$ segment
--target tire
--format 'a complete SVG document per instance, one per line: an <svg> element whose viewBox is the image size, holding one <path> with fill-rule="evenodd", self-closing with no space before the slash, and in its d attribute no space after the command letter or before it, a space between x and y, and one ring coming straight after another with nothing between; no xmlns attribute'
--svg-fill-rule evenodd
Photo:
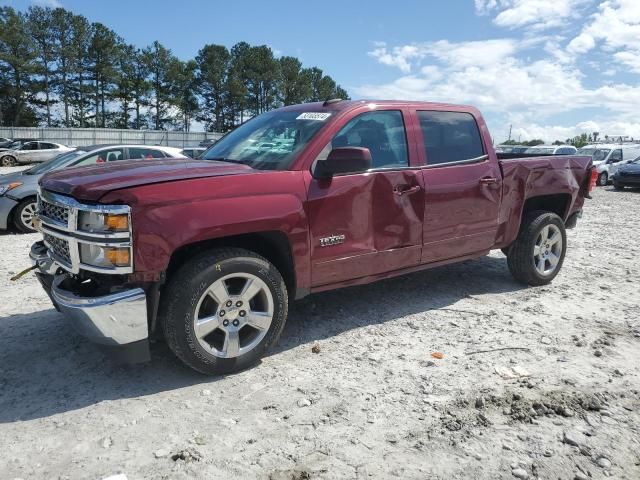
<svg viewBox="0 0 640 480"><path fill-rule="evenodd" d="M1 166L6 167L12 167L17 165L17 161L16 160L13 156L8 155L1 157L0 162Z"/></svg>
<svg viewBox="0 0 640 480"><path fill-rule="evenodd" d="M625 188L624 186L619 184L614 181L613 185L615 190L619 191L623 191Z"/></svg>
<svg viewBox="0 0 640 480"><path fill-rule="evenodd" d="M207 375L227 374L245 369L257 363L268 348L278 340L286 321L288 312L288 294L284 280L276 268L263 257L244 249L228 248L203 252L187 262L172 276L161 295L160 321L167 344L177 357L194 370ZM245 296L244 289L251 289ZM260 287L257 293L252 292Z"/></svg>
<svg viewBox="0 0 640 480"><path fill-rule="evenodd" d="M33 216L37 209L37 201L35 197L31 197L24 199L17 205L13 211L13 222L18 231L25 233L33 233L37 231L33 226Z"/></svg>
<svg viewBox="0 0 640 480"><path fill-rule="evenodd" d="M606 186L608 183L608 176L607 172L603 172L599 174L597 178L597 185L600 186Z"/></svg>
<svg viewBox="0 0 640 480"><path fill-rule="evenodd" d="M510 272L516 280L527 285L536 286L545 285L551 282L559 272L563 263L567 247L566 232L563 220L554 213L542 211L534 211L526 215L523 219L518 237L511 246L507 259Z"/></svg>

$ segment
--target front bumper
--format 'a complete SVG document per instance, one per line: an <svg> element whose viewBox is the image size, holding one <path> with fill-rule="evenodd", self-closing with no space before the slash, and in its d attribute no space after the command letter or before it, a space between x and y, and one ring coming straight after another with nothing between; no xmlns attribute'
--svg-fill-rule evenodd
<svg viewBox="0 0 640 480"><path fill-rule="evenodd" d="M0 196L0 230L7 230L9 223L9 218L12 210L18 203L17 201L4 195L5 196Z"/></svg>
<svg viewBox="0 0 640 480"><path fill-rule="evenodd" d="M32 246L30 256L33 263L38 267L37 276L41 284L58 310L68 318L79 333L93 342L110 350L126 362L135 362L149 360L148 339L148 322L146 293L140 288L128 289L101 295L93 295L89 292L84 291L83 284L62 269L50 257L47 249L43 242L38 242Z"/></svg>

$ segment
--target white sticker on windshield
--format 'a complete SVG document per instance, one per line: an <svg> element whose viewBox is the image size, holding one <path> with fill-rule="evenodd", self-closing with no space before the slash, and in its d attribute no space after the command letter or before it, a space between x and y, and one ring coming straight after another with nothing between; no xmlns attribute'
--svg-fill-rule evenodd
<svg viewBox="0 0 640 480"><path fill-rule="evenodd" d="M305 120L324 121L330 117L332 113L312 112L305 112L296 117L296 120Z"/></svg>

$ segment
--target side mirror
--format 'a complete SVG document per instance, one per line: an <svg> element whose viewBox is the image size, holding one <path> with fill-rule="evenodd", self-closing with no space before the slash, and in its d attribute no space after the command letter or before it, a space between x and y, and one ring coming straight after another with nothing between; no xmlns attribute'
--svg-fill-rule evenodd
<svg viewBox="0 0 640 480"><path fill-rule="evenodd" d="M357 173L366 171L370 169L372 165L372 159L371 154L368 148L352 147L334 148L325 160L318 160L315 165L312 172L313 177L317 179L327 179L331 178L335 175L351 173Z"/></svg>

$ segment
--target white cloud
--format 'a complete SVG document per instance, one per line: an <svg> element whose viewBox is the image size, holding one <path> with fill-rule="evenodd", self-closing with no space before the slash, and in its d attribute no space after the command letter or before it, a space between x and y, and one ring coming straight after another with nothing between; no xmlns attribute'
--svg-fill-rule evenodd
<svg viewBox="0 0 640 480"><path fill-rule="evenodd" d="M496 15L492 22L498 26L514 29L524 27L534 30L542 30L566 25L571 20L578 17L580 13L579 8L586 3L585 0L475 0L476 12L482 15Z"/></svg>
<svg viewBox="0 0 640 480"><path fill-rule="evenodd" d="M32 4L44 7L57 8L62 8L62 3L58 0L32 0Z"/></svg>
<svg viewBox="0 0 640 480"><path fill-rule="evenodd" d="M551 140L568 138L572 132L581 133L586 126L584 122L569 127L539 126L545 119L557 114L564 114L590 108L595 108L623 122L618 132L640 137L640 123L634 122L640 103L640 86L621 83L591 87L585 84L585 77L577 65L550 55L544 59L530 60L526 55L529 42L510 39L494 39L485 41L463 42L442 41L389 48L384 45L384 55L372 55L381 63L399 68L403 75L388 83L363 85L354 89L358 95L370 98L389 98L471 104L493 117L499 117L521 125L530 125L521 134L541 136L540 132L546 132L543 138Z"/></svg>

